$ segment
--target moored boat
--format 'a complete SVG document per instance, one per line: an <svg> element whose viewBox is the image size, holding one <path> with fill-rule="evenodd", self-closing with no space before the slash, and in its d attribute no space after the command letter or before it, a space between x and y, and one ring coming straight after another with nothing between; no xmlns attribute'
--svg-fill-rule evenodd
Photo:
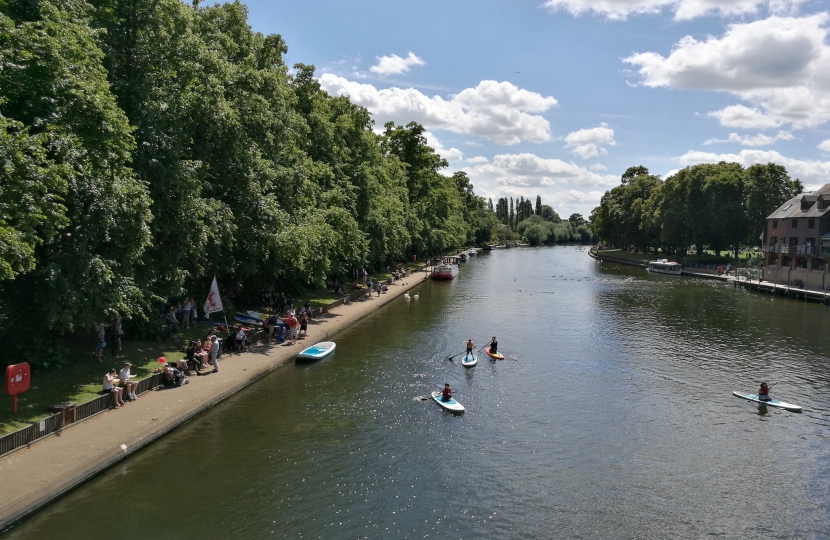
<svg viewBox="0 0 830 540"><path fill-rule="evenodd" d="M682 266L676 262L670 262L666 259L657 259L659 260L649 262L648 271L655 273L660 273L672 275L681 275L682 271Z"/></svg>
<svg viewBox="0 0 830 540"><path fill-rule="evenodd" d="M475 247L471 247L468 251L468 255L472 257L473 256L477 256L477 250Z"/></svg>
<svg viewBox="0 0 830 540"><path fill-rule="evenodd" d="M460 258L453 256L445 256L440 264L434 266L430 274L430 278L438 280L451 280L458 276L459 270L458 262Z"/></svg>
<svg viewBox="0 0 830 540"><path fill-rule="evenodd" d="M264 321L256 317L241 313L237 313L232 317L237 321L249 325L260 327L264 326Z"/></svg>

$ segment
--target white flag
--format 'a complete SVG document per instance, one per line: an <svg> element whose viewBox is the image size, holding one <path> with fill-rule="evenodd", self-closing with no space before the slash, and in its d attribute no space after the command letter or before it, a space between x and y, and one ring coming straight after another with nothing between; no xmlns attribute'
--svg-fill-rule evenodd
<svg viewBox="0 0 830 540"><path fill-rule="evenodd" d="M204 305L203 311L207 315L213 312L223 311L223 305L220 296L217 283L216 278L214 277L207 300Z"/></svg>

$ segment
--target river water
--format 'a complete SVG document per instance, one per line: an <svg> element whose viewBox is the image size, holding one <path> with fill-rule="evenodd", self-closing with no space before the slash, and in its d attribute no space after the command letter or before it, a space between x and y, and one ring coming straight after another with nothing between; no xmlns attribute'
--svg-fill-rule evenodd
<svg viewBox="0 0 830 540"><path fill-rule="evenodd" d="M594 261L579 247L497 250L466 263L456 281L418 286L419 299L400 299L337 335L337 353L313 364L289 364L6 532L13 539L80 539L114 537L121 539L410 538L473 539L724 537L830 538L830 333L830 309L823 306L741 291L715 281L647 274L645 270ZM733 389L754 393L760 380L774 381L773 396L805 407L802 414L762 408L731 396ZM479 346L495 334L506 359L498 362L481 357L471 370L446 357L463 350L468 337ZM422 398L448 381L467 412L455 417Z"/></svg>

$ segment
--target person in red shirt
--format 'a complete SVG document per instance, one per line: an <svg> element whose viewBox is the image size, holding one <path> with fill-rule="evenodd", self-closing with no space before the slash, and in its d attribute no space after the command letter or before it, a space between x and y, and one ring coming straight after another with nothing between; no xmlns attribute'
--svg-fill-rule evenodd
<svg viewBox="0 0 830 540"><path fill-rule="evenodd" d="M766 382L762 382L760 387L758 391L758 399L762 401L770 401L771 399L769 395L769 387Z"/></svg>
<svg viewBox="0 0 830 540"><path fill-rule="evenodd" d="M452 400L452 391L450 386L449 383L445 383L445 385L442 392L442 400L446 402Z"/></svg>

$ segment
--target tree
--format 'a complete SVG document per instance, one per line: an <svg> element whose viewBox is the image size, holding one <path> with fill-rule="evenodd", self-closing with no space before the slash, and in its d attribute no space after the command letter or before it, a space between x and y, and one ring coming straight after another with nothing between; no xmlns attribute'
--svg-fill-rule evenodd
<svg viewBox="0 0 830 540"><path fill-rule="evenodd" d="M542 214L542 209L541 196L537 195L535 207L535 214L539 216L543 215Z"/></svg>
<svg viewBox="0 0 830 540"><path fill-rule="evenodd" d="M760 233L766 229L766 219L771 213L785 202L799 194L804 190L802 184L799 179L792 180L784 167L773 163L769 163L765 165L757 164L746 169L746 196L747 230L748 237L744 240L751 245L757 245Z"/></svg>

